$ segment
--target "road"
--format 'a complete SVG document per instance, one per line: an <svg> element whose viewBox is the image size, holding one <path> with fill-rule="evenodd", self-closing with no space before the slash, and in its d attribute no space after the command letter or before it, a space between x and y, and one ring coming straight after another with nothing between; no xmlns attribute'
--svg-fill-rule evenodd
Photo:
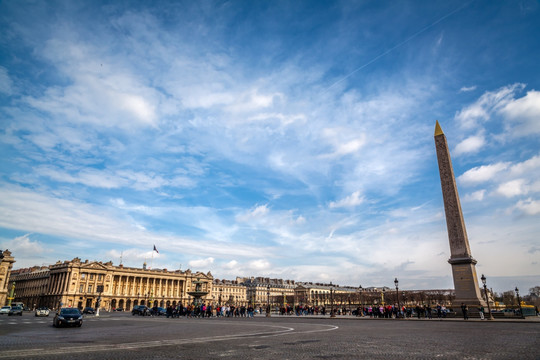
<svg viewBox="0 0 540 360"><path fill-rule="evenodd" d="M148 317L132 316L128 313L102 313L101 317L86 316L82 328L52 328L52 315L48 318L36 318L30 312L21 317L0 316L0 359L221 359L225 358L234 359L386 359L390 358L403 359L540 359L540 322L507 322L430 320L350 319L309 318L289 316L257 317L253 318L169 319L162 317Z"/></svg>

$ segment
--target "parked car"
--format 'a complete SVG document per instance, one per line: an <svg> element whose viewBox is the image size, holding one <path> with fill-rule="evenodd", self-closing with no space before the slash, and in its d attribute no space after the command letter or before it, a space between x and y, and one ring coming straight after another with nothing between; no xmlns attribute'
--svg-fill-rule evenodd
<svg viewBox="0 0 540 360"><path fill-rule="evenodd" d="M95 309L91 307L86 307L84 308L82 313L85 314L95 314Z"/></svg>
<svg viewBox="0 0 540 360"><path fill-rule="evenodd" d="M83 322L83 316L79 309L75 308L61 308L59 312L57 312L53 320L53 327L68 326L76 326L81 327Z"/></svg>
<svg viewBox="0 0 540 360"><path fill-rule="evenodd" d="M147 306L143 305L136 305L138 306L134 306L132 310L132 315L150 315L150 310Z"/></svg>
<svg viewBox="0 0 540 360"><path fill-rule="evenodd" d="M8 316L17 315L22 316L23 314L23 308L19 306L14 306L13 308L12 306L8 313Z"/></svg>
<svg viewBox="0 0 540 360"><path fill-rule="evenodd" d="M4 306L0 308L0 314L8 314L11 309L11 306Z"/></svg>
<svg viewBox="0 0 540 360"><path fill-rule="evenodd" d="M120 311L118 312L124 311L124 308L120 308L122 307L113 309L113 311Z"/></svg>
<svg viewBox="0 0 540 360"><path fill-rule="evenodd" d="M150 311L151 315L157 316L166 315L166 309L162 307L153 307Z"/></svg>
<svg viewBox="0 0 540 360"><path fill-rule="evenodd" d="M50 313L50 310L46 307L40 307L35 310L35 316L46 316L48 317Z"/></svg>

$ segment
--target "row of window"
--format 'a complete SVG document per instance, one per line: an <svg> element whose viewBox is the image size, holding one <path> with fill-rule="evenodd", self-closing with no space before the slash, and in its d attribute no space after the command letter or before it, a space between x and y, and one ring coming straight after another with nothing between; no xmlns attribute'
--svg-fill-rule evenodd
<svg viewBox="0 0 540 360"><path fill-rule="evenodd" d="M94 278L96 274L91 273L89 274L85 273L81 273L81 280L86 279L87 275L89 278L89 280L94 280ZM100 281L103 279L103 274L97 274L97 280Z"/></svg>

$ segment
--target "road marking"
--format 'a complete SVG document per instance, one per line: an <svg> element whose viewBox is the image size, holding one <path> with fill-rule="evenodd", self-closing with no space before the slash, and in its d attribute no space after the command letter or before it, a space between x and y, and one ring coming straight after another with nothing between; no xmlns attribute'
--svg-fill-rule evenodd
<svg viewBox="0 0 540 360"><path fill-rule="evenodd" d="M106 351L127 350L131 350L156 347L210 342L221 341L250 337L263 337L277 336L289 334L295 331L294 327L271 325L259 325L265 327L277 328L274 331L270 330L251 333L243 333L232 335L225 335L187 339L182 339L160 340L119 344L107 344L101 345L97 344L93 345L72 347L65 347L46 349L41 348L31 349L5 350L0 353L0 358L17 358L33 356L59 355L60 354L65 355L69 354ZM326 329L302 331L296 331L296 333L310 333L337 330L338 326L316 324L320 326L328 327Z"/></svg>

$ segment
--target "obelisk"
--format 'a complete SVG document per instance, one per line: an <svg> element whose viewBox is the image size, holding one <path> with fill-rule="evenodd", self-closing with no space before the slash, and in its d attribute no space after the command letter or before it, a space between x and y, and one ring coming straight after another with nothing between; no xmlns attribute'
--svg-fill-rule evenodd
<svg viewBox="0 0 540 360"><path fill-rule="evenodd" d="M458 307L463 303L469 306L487 306L481 294L475 267L477 261L472 257L467 234L451 160L446 138L437 120L434 136L440 176L450 246L451 256L448 261L451 265L452 269L455 291L455 296L454 305Z"/></svg>

